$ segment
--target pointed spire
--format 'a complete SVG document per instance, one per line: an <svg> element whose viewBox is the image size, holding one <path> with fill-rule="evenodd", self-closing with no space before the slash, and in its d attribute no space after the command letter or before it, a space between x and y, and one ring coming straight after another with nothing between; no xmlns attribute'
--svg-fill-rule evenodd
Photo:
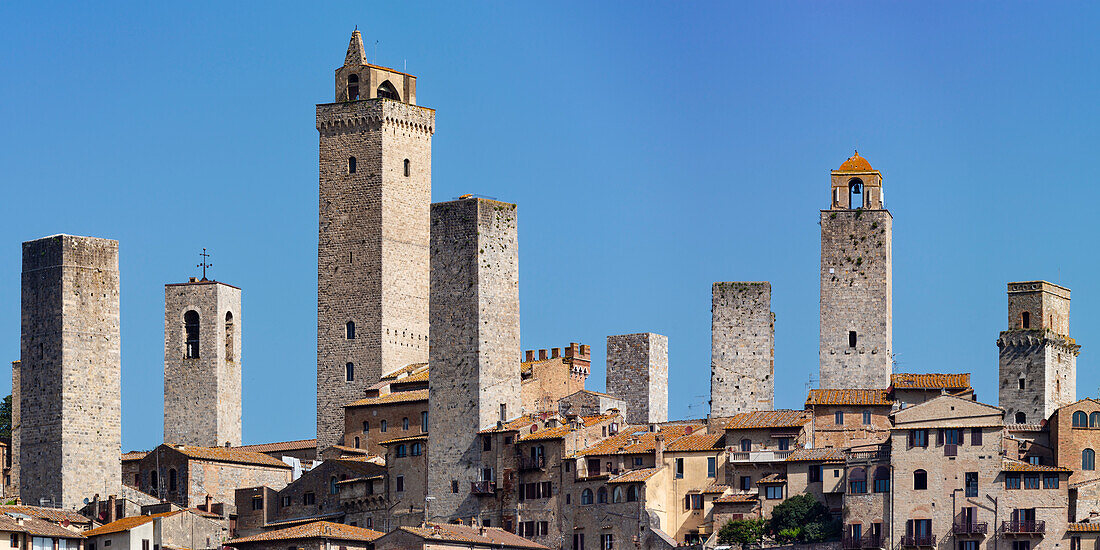
<svg viewBox="0 0 1100 550"><path fill-rule="evenodd" d="M351 36L345 60L345 66L353 65L358 66L366 64L366 60L364 48L361 35L356 26Z"/></svg>

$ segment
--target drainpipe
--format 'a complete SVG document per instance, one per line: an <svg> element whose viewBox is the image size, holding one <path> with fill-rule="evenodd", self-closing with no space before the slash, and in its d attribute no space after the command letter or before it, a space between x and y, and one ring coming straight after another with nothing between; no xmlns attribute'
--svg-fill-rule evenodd
<svg viewBox="0 0 1100 550"><path fill-rule="evenodd" d="M994 546L994 550L998 550L999 536L998 538L996 524L999 520L999 497L995 498L987 494L986 498L990 499L994 504L993 538Z"/></svg>

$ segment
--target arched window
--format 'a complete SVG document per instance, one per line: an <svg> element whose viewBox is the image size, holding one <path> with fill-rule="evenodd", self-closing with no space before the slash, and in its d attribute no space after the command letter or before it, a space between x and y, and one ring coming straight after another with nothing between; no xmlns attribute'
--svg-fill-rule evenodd
<svg viewBox="0 0 1100 550"><path fill-rule="evenodd" d="M863 181L857 178L855 178L849 181L849 209L856 209L864 207L863 192Z"/></svg>
<svg viewBox="0 0 1100 550"><path fill-rule="evenodd" d="M408 417L404 417L402 420L402 424L403 430L407 431L409 428L409 421Z"/></svg>
<svg viewBox="0 0 1100 550"><path fill-rule="evenodd" d="M234 351L235 347L234 336L234 324L232 312L226 312L225 321L225 361L234 361L235 356Z"/></svg>
<svg viewBox="0 0 1100 550"><path fill-rule="evenodd" d="M919 469L914 471L913 478L914 490L927 490L927 473L924 469Z"/></svg>
<svg viewBox="0 0 1100 550"><path fill-rule="evenodd" d="M1082 451L1082 470L1086 470L1090 471L1095 470L1095 453L1091 448L1087 448Z"/></svg>
<svg viewBox="0 0 1100 550"><path fill-rule="evenodd" d="M863 410L862 415L863 425L870 425L872 422L872 416L871 411L867 410Z"/></svg>
<svg viewBox="0 0 1100 550"><path fill-rule="evenodd" d="M356 74L350 74L347 78L347 85L348 101L359 100L359 76Z"/></svg>
<svg viewBox="0 0 1100 550"><path fill-rule="evenodd" d="M1100 427L1100 412L1094 412L1089 415L1089 427Z"/></svg>
<svg viewBox="0 0 1100 550"><path fill-rule="evenodd" d="M345 364L345 371L346 381L351 382L349 381L354 381L354 367L353 363L349 362Z"/></svg>
<svg viewBox="0 0 1100 550"><path fill-rule="evenodd" d="M1021 313L1021 328L1026 329L1030 329L1030 313L1026 311Z"/></svg>
<svg viewBox="0 0 1100 550"><path fill-rule="evenodd" d="M348 321L345 326L345 333L346 339L350 340L356 338L355 329L355 325L354 321Z"/></svg>
<svg viewBox="0 0 1100 550"><path fill-rule="evenodd" d="M348 159L348 173L353 174L357 172L357 158L351 155Z"/></svg>
<svg viewBox="0 0 1100 550"><path fill-rule="evenodd" d="M1023 424L1026 423L1026 414L1022 412L1016 412L1015 415L1015 423L1019 424Z"/></svg>
<svg viewBox="0 0 1100 550"><path fill-rule="evenodd" d="M623 491L621 486L616 486L612 492L612 501L615 503L619 503L624 502L624 498Z"/></svg>
<svg viewBox="0 0 1100 550"><path fill-rule="evenodd" d="M591 490L586 488L582 491L581 496L581 504L593 504L593 494Z"/></svg>
<svg viewBox="0 0 1100 550"><path fill-rule="evenodd" d="M867 492L867 476L865 468L855 468L849 472L849 493L854 494L862 494Z"/></svg>
<svg viewBox="0 0 1100 550"><path fill-rule="evenodd" d="M1087 427L1089 422L1088 421L1088 417L1084 411L1075 411L1072 416L1072 427Z"/></svg>
<svg viewBox="0 0 1100 550"><path fill-rule="evenodd" d="M638 489L636 485L630 485L627 491L627 502L633 502L638 501L639 497L638 493Z"/></svg>
<svg viewBox="0 0 1100 550"><path fill-rule="evenodd" d="M401 100L396 89L387 79L378 86L376 95L378 98L382 98L396 100Z"/></svg>
<svg viewBox="0 0 1100 550"><path fill-rule="evenodd" d="M169 470L168 491L177 491L177 470L173 468Z"/></svg>
<svg viewBox="0 0 1100 550"><path fill-rule="evenodd" d="M597 503L608 503L608 496L606 487L600 487L597 492Z"/></svg>
<svg viewBox="0 0 1100 550"><path fill-rule="evenodd" d="M156 470L150 471L150 487L157 490L158 484L158 474Z"/></svg>
<svg viewBox="0 0 1100 550"><path fill-rule="evenodd" d="M356 448L360 448L360 444L361 442L360 437L356 436L355 438L354 436L354 447Z"/></svg>
<svg viewBox="0 0 1100 550"><path fill-rule="evenodd" d="M185 341L186 342L185 355L186 358L199 358L199 314L193 310L189 310L184 315Z"/></svg>
<svg viewBox="0 0 1100 550"><path fill-rule="evenodd" d="M411 174L411 164L409 159L405 159L403 165L404 163L404 176L408 178Z"/></svg>
<svg viewBox="0 0 1100 550"><path fill-rule="evenodd" d="M329 494L333 495L337 494L338 490L337 483L337 479L335 476L331 476L329 482Z"/></svg>

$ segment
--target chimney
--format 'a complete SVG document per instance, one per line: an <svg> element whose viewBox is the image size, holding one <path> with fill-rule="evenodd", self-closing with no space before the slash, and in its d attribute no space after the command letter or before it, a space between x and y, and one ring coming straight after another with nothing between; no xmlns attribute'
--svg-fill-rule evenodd
<svg viewBox="0 0 1100 550"><path fill-rule="evenodd" d="M526 350L525 355L525 361L528 362L534 361L534 350Z"/></svg>
<svg viewBox="0 0 1100 550"><path fill-rule="evenodd" d="M655 463L656 467L660 468L663 462L664 444L664 433L658 433L654 436L655 448Z"/></svg>
<svg viewBox="0 0 1100 550"><path fill-rule="evenodd" d="M107 524L115 521L120 518L116 518L116 495L108 495L107 504L108 509L107 512Z"/></svg>
<svg viewBox="0 0 1100 550"><path fill-rule="evenodd" d="M208 512L208 513L213 511L212 508L213 497L208 493L205 498L205 507L204 511Z"/></svg>
<svg viewBox="0 0 1100 550"><path fill-rule="evenodd" d="M575 356L576 349L577 345L576 343L570 343L568 347L565 348L565 357L570 358Z"/></svg>
<svg viewBox="0 0 1100 550"><path fill-rule="evenodd" d="M561 348L552 348L551 351L551 358L556 358L560 357Z"/></svg>
<svg viewBox="0 0 1100 550"><path fill-rule="evenodd" d="M545 349L541 349L539 350L539 354L538 356L540 361L548 359L547 358L547 350Z"/></svg>

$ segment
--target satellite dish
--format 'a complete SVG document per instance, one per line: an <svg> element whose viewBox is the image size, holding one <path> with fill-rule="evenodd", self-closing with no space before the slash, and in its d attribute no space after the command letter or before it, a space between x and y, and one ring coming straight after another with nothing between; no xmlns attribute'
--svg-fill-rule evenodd
<svg viewBox="0 0 1100 550"><path fill-rule="evenodd" d="M86 496L83 500L83 502L85 505L89 504L90 501L89 500Z"/></svg>

